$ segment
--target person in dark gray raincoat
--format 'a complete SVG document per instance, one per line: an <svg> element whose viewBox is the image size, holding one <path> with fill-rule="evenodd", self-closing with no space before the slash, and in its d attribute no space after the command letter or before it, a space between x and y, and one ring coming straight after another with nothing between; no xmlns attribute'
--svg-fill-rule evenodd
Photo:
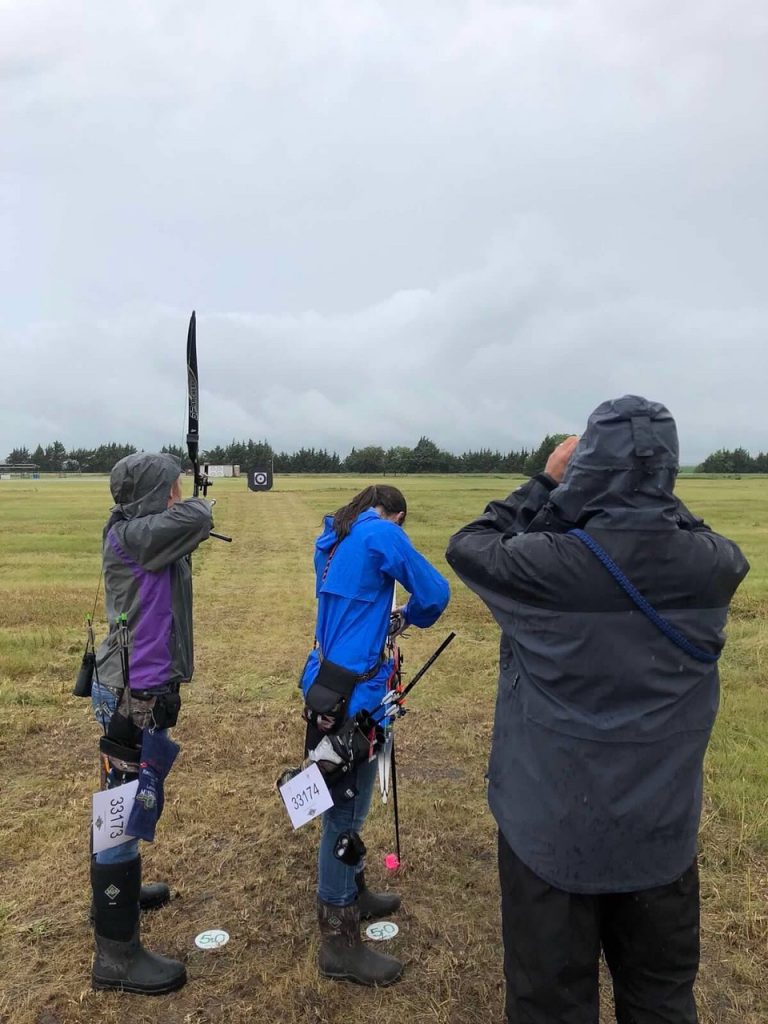
<svg viewBox="0 0 768 1024"><path fill-rule="evenodd" d="M699 961L699 902L696 851L702 803L702 764L720 700L717 658L722 648L729 602L750 567L738 547L696 518L672 493L679 464L675 421L664 406L632 395L601 404L592 414L583 437L562 443L541 473L451 537L446 557L460 578L486 603L501 628L500 673L489 770L489 802L498 826L508 1024L598 1024L598 961L602 948L613 979L617 1021L623 1024L691 1024L697 1020L693 989ZM649 619L587 545L596 542L666 622L667 633ZM587 532L584 539L568 531L577 527Z"/></svg>
<svg viewBox="0 0 768 1024"><path fill-rule="evenodd" d="M166 730L175 724L181 702L178 688L193 675L192 597L191 552L208 537L213 525L210 501L200 498L181 499L180 460L171 454L136 454L121 459L111 471L110 486L115 504L103 533L103 572L109 633L97 652L92 698L95 714L104 731L100 743L104 785L109 789L138 778L139 785L134 818L128 818L127 834L152 839L163 801L162 782L179 748L169 740ZM93 987L157 995L183 986L187 975L182 963L148 952L140 943L139 910L160 906L171 898L167 884L143 886L138 837L92 856L91 875L96 951L92 974ZM127 649L121 647L121 616Z"/></svg>

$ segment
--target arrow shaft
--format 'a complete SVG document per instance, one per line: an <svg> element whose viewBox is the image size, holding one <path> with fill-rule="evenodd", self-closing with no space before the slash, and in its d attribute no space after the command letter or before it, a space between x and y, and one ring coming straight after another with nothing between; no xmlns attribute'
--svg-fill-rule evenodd
<svg viewBox="0 0 768 1024"><path fill-rule="evenodd" d="M391 780L394 820L396 844L396 854L399 863L401 860L400 822L399 813L397 782L396 749L393 735L391 755Z"/></svg>
<svg viewBox="0 0 768 1024"><path fill-rule="evenodd" d="M440 645L408 684L394 703L401 704L408 694L457 635L452 630L444 641Z"/></svg>

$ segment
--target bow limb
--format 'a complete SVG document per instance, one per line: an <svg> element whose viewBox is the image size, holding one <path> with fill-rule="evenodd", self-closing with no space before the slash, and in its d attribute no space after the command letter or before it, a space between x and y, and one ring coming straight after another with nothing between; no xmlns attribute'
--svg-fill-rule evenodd
<svg viewBox="0 0 768 1024"><path fill-rule="evenodd" d="M201 472L199 457L199 384L196 342L196 314L193 309L190 319L187 340L187 382L188 404L188 429L186 439L188 452L193 471L193 496L197 498L201 494L206 498L208 488L211 484L207 472L208 466ZM231 543L232 538L212 531L208 536Z"/></svg>
<svg viewBox="0 0 768 1024"><path fill-rule="evenodd" d="M189 457L192 465L193 473L193 496L198 497L200 490L206 497L208 482L201 474L199 460L199 385L196 343L196 314L193 310L190 319L187 340L187 381L188 403L188 429L186 439Z"/></svg>

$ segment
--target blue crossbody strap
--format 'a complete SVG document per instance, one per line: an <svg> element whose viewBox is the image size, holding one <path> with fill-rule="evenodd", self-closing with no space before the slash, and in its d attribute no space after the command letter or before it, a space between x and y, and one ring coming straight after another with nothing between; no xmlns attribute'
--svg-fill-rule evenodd
<svg viewBox="0 0 768 1024"><path fill-rule="evenodd" d="M580 529L573 529L568 532L575 536L593 553L633 602L656 627L677 646L697 661L709 663L715 663L719 658L720 654L711 654L699 648L686 637L668 620L659 614L591 535Z"/></svg>

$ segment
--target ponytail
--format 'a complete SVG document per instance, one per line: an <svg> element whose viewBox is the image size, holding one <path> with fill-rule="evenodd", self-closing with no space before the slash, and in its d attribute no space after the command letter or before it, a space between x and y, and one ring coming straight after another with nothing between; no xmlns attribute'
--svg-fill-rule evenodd
<svg viewBox="0 0 768 1024"><path fill-rule="evenodd" d="M369 486L359 493L346 505L336 511L333 516L333 527L339 542L348 535L354 522L361 513L372 507L381 506L387 514L407 513L407 507L405 498L398 488L384 484Z"/></svg>

